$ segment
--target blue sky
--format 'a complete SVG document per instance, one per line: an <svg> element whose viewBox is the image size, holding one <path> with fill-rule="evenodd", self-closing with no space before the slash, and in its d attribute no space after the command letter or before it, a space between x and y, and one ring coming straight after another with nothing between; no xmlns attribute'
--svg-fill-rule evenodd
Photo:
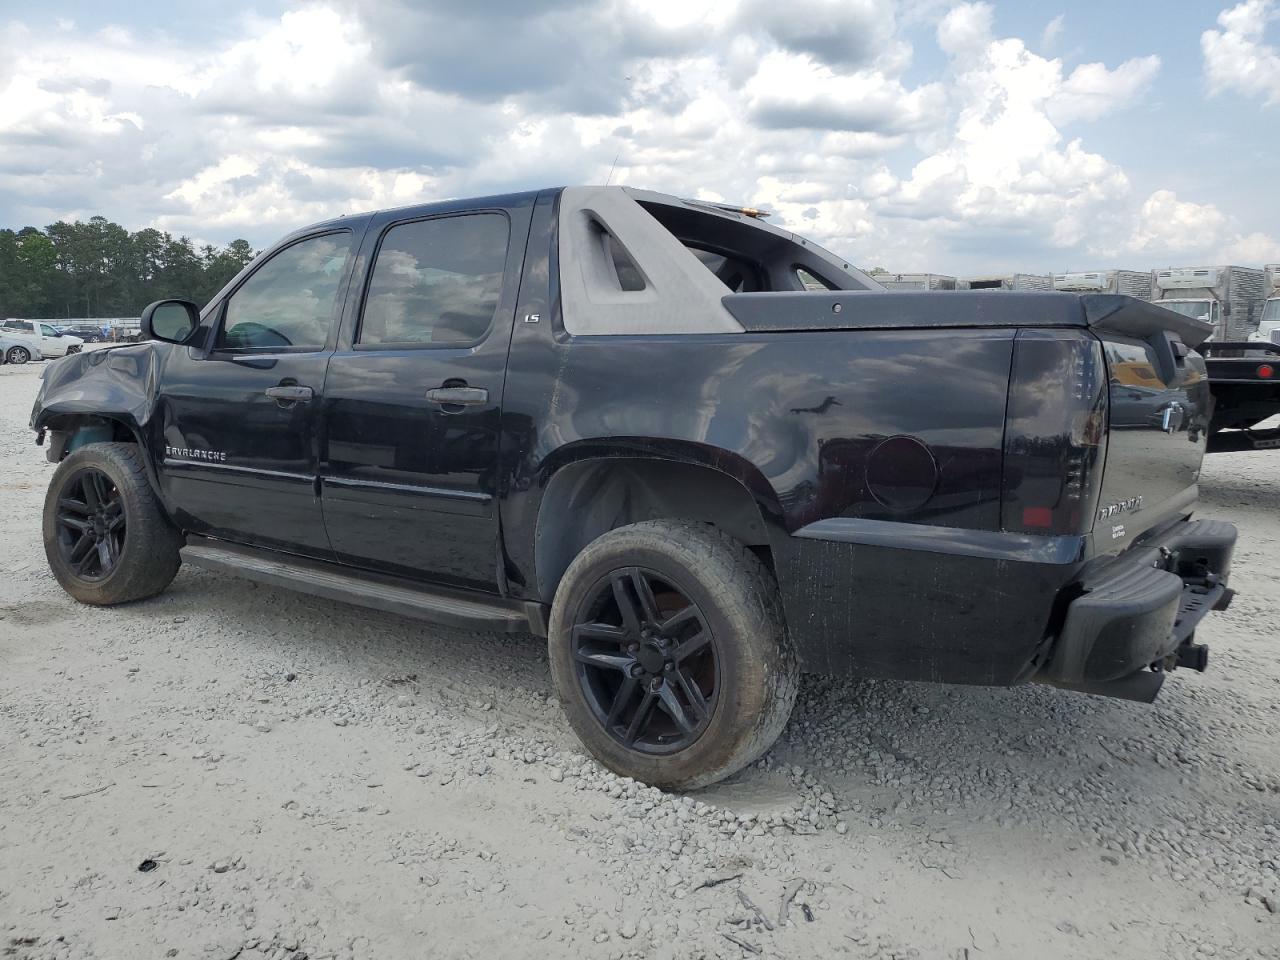
<svg viewBox="0 0 1280 960"><path fill-rule="evenodd" d="M768 207L785 223L866 266L958 274L1280 260L1280 199L1271 187L1280 91L1280 0L1185 2L954 2L950 0L621 0L492 0L289 0L212 4L187 0L6 0L0 8L0 227L101 214L135 229L149 225L219 244L241 235L260 246L300 224L355 210L559 183L601 181L617 156L614 181Z"/></svg>

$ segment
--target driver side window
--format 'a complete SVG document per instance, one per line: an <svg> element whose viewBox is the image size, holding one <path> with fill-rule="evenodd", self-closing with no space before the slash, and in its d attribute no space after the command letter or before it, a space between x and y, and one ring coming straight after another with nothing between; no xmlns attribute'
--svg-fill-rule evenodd
<svg viewBox="0 0 1280 960"><path fill-rule="evenodd" d="M225 317L217 339L217 349L234 351L296 349L320 350L325 346L336 312L338 294L351 245L350 233L342 232L305 239L282 250L256 270L227 301Z"/></svg>

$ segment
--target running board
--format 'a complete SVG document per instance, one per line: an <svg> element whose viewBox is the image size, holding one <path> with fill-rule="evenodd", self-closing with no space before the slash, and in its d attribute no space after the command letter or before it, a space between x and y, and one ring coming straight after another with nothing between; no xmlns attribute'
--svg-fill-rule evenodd
<svg viewBox="0 0 1280 960"><path fill-rule="evenodd" d="M192 536L181 550L181 561L202 568L232 574L264 584L469 630L546 635L546 610L541 604L491 597L429 585L310 559Z"/></svg>

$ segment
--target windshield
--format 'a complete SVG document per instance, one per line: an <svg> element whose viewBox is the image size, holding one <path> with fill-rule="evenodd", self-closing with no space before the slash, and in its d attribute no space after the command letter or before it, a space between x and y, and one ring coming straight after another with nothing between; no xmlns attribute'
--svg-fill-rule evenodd
<svg viewBox="0 0 1280 960"><path fill-rule="evenodd" d="M1260 319L1262 322L1273 321L1280 321L1280 297L1267 299Z"/></svg>
<svg viewBox="0 0 1280 960"><path fill-rule="evenodd" d="M1188 317L1206 322L1210 322L1210 301L1204 300L1196 301L1163 301L1159 304L1165 308Z"/></svg>

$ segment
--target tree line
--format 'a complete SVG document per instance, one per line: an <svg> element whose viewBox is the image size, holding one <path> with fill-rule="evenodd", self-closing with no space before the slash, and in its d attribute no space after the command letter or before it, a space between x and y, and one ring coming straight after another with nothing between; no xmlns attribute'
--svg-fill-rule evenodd
<svg viewBox="0 0 1280 960"><path fill-rule="evenodd" d="M44 228L0 229L0 318L136 317L146 304L162 298L183 298L203 305L256 254L248 241L238 238L221 249L207 244L197 248L191 239L149 228L133 232L98 215L84 222L58 222Z"/></svg>

